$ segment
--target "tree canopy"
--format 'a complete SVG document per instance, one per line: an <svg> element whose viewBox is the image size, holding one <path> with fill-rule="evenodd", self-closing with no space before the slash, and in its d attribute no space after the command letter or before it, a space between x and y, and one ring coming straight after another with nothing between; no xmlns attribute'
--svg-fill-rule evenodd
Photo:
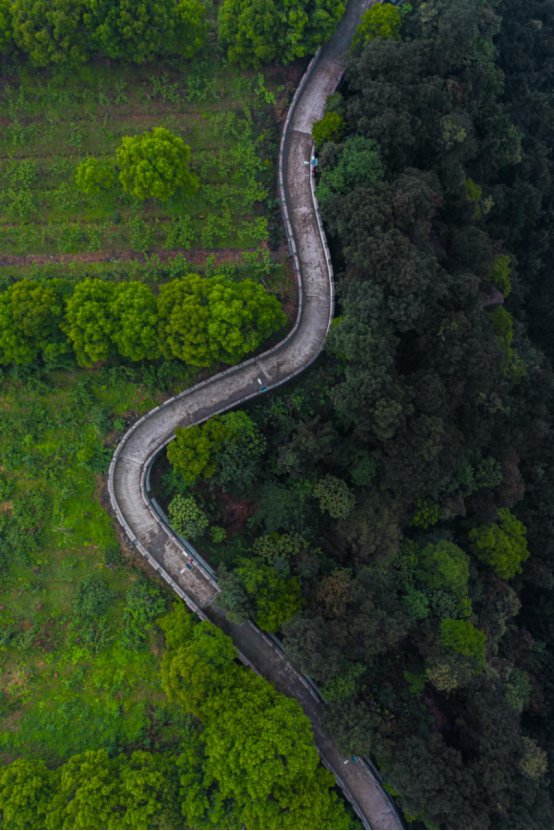
<svg viewBox="0 0 554 831"><path fill-rule="evenodd" d="M400 38L402 18L402 9L391 3L383 2L379 2L374 4L368 9L363 14L355 36L355 40L367 44L376 39L392 39L396 40Z"/></svg>
<svg viewBox="0 0 554 831"><path fill-rule="evenodd" d="M166 201L178 190L193 192L197 186L196 177L189 171L190 148L180 137L163 127L154 127L152 130L132 137L124 136L115 156L119 179L125 192L141 200L152 198Z"/></svg>
<svg viewBox="0 0 554 831"><path fill-rule="evenodd" d="M88 195L94 195L111 188L115 180L115 173L112 165L109 161L101 160L94 157L87 157L77 165L75 176L75 181L78 188L84 193Z"/></svg>
<svg viewBox="0 0 554 831"><path fill-rule="evenodd" d="M204 43L207 31L205 5L198 0L143 0L139 3L128 0L87 0L85 19L90 36L92 49L113 59L124 59L139 63L151 61L157 56L167 54L190 58Z"/></svg>
<svg viewBox="0 0 554 831"><path fill-rule="evenodd" d="M331 35L344 10L344 3L327 0L303 0L293 3L288 0L269 0L261 4L255 0L224 0L219 9L218 18L218 33L230 60L246 66L255 66L276 61L285 64L311 53Z"/></svg>
<svg viewBox="0 0 554 831"><path fill-rule="evenodd" d="M40 67L62 63L72 65L83 62L96 54L117 60L124 60L140 64L168 54L190 59L204 43L207 35L206 6L201 0L142 0L138 3L127 0L56 0L46 3L42 0L3 0L0 15L0 50L7 53L14 47L29 58L33 66Z"/></svg>
<svg viewBox="0 0 554 831"><path fill-rule="evenodd" d="M158 330L158 316L156 300L149 288L142 283L132 281L116 285L110 305L110 309L114 322L112 338L119 354L134 361L149 360L154 360L159 357L161 353Z"/></svg>
<svg viewBox="0 0 554 831"><path fill-rule="evenodd" d="M0 364L34 364L39 360L49 367L63 365L73 347L78 364L86 367L118 357L132 361L155 361L161 357L178 358L194 366L209 366L220 361L232 363L257 347L286 320L276 297L269 295L263 287L249 280L236 283L222 277L205 278L192 274L174 280L162 286L157 296L146 283L131 281L116 284L100 278L87 278L74 285L62 279L38 280L21 279L0 294ZM242 476L249 477L248 469L257 455L245 456ZM256 432L251 430L252 448L262 440Z"/></svg>
<svg viewBox="0 0 554 831"><path fill-rule="evenodd" d="M79 283L67 303L66 312L66 330L75 352L78 363L83 366L91 366L97 362L106 360L110 353L112 337L114 333L115 324L111 311L111 305L115 292L114 284L97 279L91 278Z"/></svg>
<svg viewBox="0 0 554 831"><path fill-rule="evenodd" d="M216 361L232 364L257 347L272 333L283 326L286 319L275 297L268 294L262 286L250 280L244 280L236 284L226 278L218 276L203 278L193 273L163 285L159 292L158 306L162 330L162 341L167 352L193 366L208 366Z"/></svg>
<svg viewBox="0 0 554 831"><path fill-rule="evenodd" d="M63 298L52 288L32 280L23 279L15 283L7 290L0 294L0 364L33 364L40 355L44 356L53 345L63 339L60 329L63 318Z"/></svg>
<svg viewBox="0 0 554 831"><path fill-rule="evenodd" d="M498 512L498 521L485 526L473 528L469 533L469 538L477 558L491 567L499 577L507 580L522 572L522 564L529 558L529 551L527 545L525 525L506 508L500 508Z"/></svg>

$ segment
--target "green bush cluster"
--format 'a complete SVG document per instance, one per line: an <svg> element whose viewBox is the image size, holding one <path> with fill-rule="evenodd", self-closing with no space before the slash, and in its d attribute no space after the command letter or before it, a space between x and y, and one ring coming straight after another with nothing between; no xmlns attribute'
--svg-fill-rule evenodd
<svg viewBox="0 0 554 831"><path fill-rule="evenodd" d="M314 123L312 130L312 136L315 144L318 148L326 142L335 142L339 141L344 125L344 118L337 112L331 111L327 111L322 118Z"/></svg>
<svg viewBox="0 0 554 831"><path fill-rule="evenodd" d="M213 479L214 483L227 492L243 491L252 484L258 472L258 466L266 446L265 439L249 416L243 410L211 418L205 423L184 428L177 428L175 440L170 443L167 450L168 460L181 479L189 485L194 485L199 481Z"/></svg>
<svg viewBox="0 0 554 831"><path fill-rule="evenodd" d="M78 64L98 56L140 64L151 61L157 57L173 56L190 59L205 44L208 31L207 2L199 0L109 0L2 0L0 7L0 54L20 53L38 68L63 63ZM320 44L330 36L344 9L344 3L333 0L303 0L291 11L286 0L224 0L219 9L218 29L219 37L231 60L244 65L254 66L275 61L286 63L315 51Z"/></svg>
<svg viewBox="0 0 554 831"><path fill-rule="evenodd" d="M134 136L124 136L116 152L114 162L87 157L76 167L75 182L77 186L85 195L96 195L104 190L108 190L114 185L116 172L125 193L141 200L153 198L160 200L168 200L177 190L190 193L197 189L198 183L196 177L189 171L190 148L180 137L163 127L155 127L150 131Z"/></svg>
<svg viewBox="0 0 554 831"><path fill-rule="evenodd" d="M208 518L195 499L192 495L179 495L173 498L169 505L168 511L171 524L176 532L187 539L194 540L203 535L207 530L209 523Z"/></svg>
<svg viewBox="0 0 554 831"><path fill-rule="evenodd" d="M0 7L0 52L7 54L14 52L24 55L36 68L61 63L82 63L92 57L99 56L141 64L160 56L176 56L190 58L204 44L207 32L206 7L202 0L141 0L140 4L131 0L6 0L2 0Z"/></svg>
<svg viewBox="0 0 554 831"><path fill-rule="evenodd" d="M218 24L219 37L231 60L245 66L258 66L263 63L276 62L285 64L316 51L317 47L331 35L345 8L344 2L335 0L300 0L291 7L288 0L224 0L219 9Z"/></svg>
<svg viewBox="0 0 554 831"><path fill-rule="evenodd" d="M390 3L379 2L373 5L368 9L363 14L355 36L355 43L360 41L365 45L376 39L393 40L397 40L400 38L403 10Z"/></svg>
<svg viewBox="0 0 554 831"><path fill-rule="evenodd" d="M118 356L132 361L155 360L161 357L178 358L193 366L208 366L220 362L232 364L257 347L271 334L282 326L286 319L276 298L268 294L262 286L250 280L234 283L227 278L216 275L210 278L203 278L196 274L188 274L163 285L157 297L147 285L133 281L117 284L94 278L83 280L74 289L62 280L52 280L45 284L31 280L21 280L0 294L0 364L32 365L40 359L48 366L58 365L73 348L78 365L86 367Z"/></svg>

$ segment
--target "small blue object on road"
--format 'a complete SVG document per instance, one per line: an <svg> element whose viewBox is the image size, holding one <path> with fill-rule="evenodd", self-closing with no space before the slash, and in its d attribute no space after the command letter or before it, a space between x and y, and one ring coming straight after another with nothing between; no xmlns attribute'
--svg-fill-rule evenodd
<svg viewBox="0 0 554 831"><path fill-rule="evenodd" d="M259 378L257 378L257 381L260 386L260 388L259 392L267 392L268 390L268 386L264 384L262 380Z"/></svg>

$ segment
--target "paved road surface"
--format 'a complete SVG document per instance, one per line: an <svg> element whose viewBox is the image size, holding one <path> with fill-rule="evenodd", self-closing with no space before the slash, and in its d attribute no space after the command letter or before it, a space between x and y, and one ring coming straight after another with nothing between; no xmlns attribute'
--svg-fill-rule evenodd
<svg viewBox="0 0 554 831"><path fill-rule="evenodd" d="M243 659L284 693L297 699L312 722L315 740L324 763L332 769L345 794L360 816L365 828L402 828L394 806L379 784L378 778L360 762L344 764L345 758L324 733L321 726L322 706L320 699L277 647L251 623L238 625L229 621L224 612L215 602L219 589L212 575L198 562L187 568L185 547L158 517L146 494L147 472L155 456L173 437L176 427L195 424L260 394L260 381L270 389L290 379L314 361L322 349L333 313L333 285L331 264L314 197L309 163L312 148L311 131L313 122L322 117L327 97L335 90L342 74L345 55L361 13L370 3L366 0L352 0L333 37L311 63L295 95L282 136L279 163L279 177L284 219L297 278L299 309L295 326L287 338L271 350L221 373L166 402L138 421L121 440L110 466L109 487L111 504L129 539L150 563L200 617L211 620L231 636Z"/></svg>

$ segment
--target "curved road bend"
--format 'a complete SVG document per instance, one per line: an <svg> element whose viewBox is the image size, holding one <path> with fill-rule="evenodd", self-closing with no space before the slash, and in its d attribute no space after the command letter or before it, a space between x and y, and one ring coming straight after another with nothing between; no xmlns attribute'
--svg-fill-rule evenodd
<svg viewBox="0 0 554 831"><path fill-rule="evenodd" d="M377 776L362 762L345 764L344 757L322 731L322 701L275 645L251 623L233 624L214 601L219 591L217 584L207 570L197 560L191 568L186 567L186 549L156 514L146 494L147 472L154 457L172 439L176 427L198 423L259 394L260 382L271 388L286 381L306 368L320 354L333 313L333 290L331 265L313 195L309 161L312 147L311 132L313 122L322 117L327 97L335 90L342 75L344 58L359 19L372 0L351 0L334 36L320 51L306 72L294 97L283 133L279 161L279 175L283 212L298 284L299 311L294 328L285 340L271 350L221 373L167 401L134 424L121 440L110 466L108 485L112 507L128 538L156 570L201 618L211 620L231 636L244 661L274 684L279 691L297 699L312 722L315 740L323 762L329 767L366 828L393 829L403 827L393 805L379 783Z"/></svg>

